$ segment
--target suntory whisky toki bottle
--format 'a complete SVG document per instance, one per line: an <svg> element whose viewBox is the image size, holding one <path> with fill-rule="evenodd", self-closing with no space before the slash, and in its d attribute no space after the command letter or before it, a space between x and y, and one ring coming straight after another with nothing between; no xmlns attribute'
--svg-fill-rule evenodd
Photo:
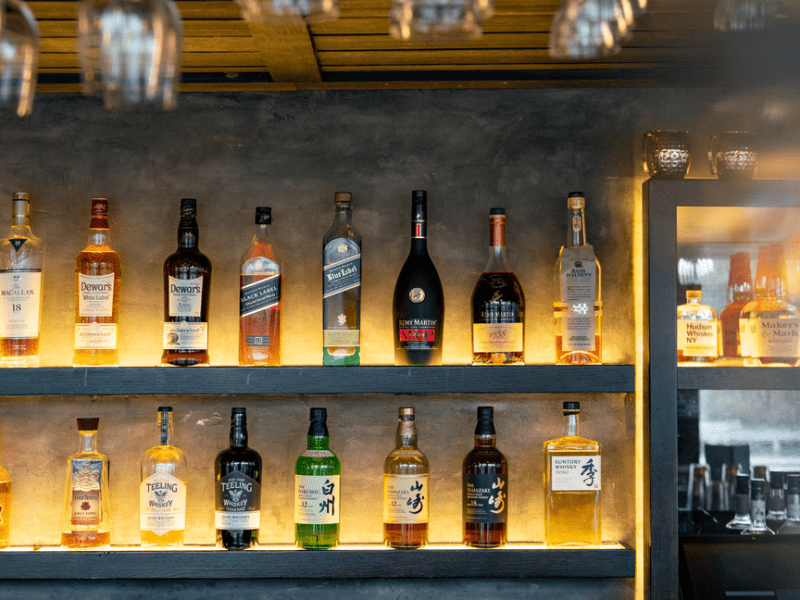
<svg viewBox="0 0 800 600"><path fill-rule="evenodd" d="M8 472L0 465L0 549L10 546L10 506L11 480Z"/></svg>
<svg viewBox="0 0 800 600"><path fill-rule="evenodd" d="M720 312L719 317L722 339L722 357L727 358L737 359L742 357L740 332L739 322L742 308L753 299L753 293L749 253L742 252L731 255L727 297L728 305Z"/></svg>
<svg viewBox="0 0 800 600"><path fill-rule="evenodd" d="M68 458L64 518L60 545L70 548L93 548L110 545L108 459L97 451L97 442L98 418L77 418L80 437L79 451Z"/></svg>
<svg viewBox="0 0 800 600"><path fill-rule="evenodd" d="M119 255L110 247L110 239L108 215L108 201L104 198L93 198L92 203L89 239L87 245L77 256L75 270L75 346L73 366L118 366L118 329L121 288L121 263Z"/></svg>
<svg viewBox="0 0 800 600"><path fill-rule="evenodd" d="M352 194L348 192L336 192L334 196L336 207L334 222L323 237L323 365L360 365L361 263L362 237L352 225Z"/></svg>
<svg viewBox="0 0 800 600"><path fill-rule="evenodd" d="M142 546L165 547L181 547L184 540L188 469L184 453L172 444L173 432L173 411L171 407L160 407L158 411L159 443L145 452L140 463L141 478L140 489L140 525Z"/></svg>
<svg viewBox="0 0 800 600"><path fill-rule="evenodd" d="M281 362L280 330L282 275L281 269L268 236L270 225L272 221L271 207L257 207L255 217L256 232L249 246L242 256L240 263L240 293L239 366L279 366Z"/></svg>
<svg viewBox="0 0 800 600"><path fill-rule="evenodd" d="M427 251L427 193L423 190L412 191L412 236L410 253L398 276L393 297L393 331L395 364L400 366L419 365L440 365L442 361L444 318L444 297L439 275Z"/></svg>
<svg viewBox="0 0 800 600"><path fill-rule="evenodd" d="M493 421L493 407L483 406L477 409L478 420L474 436L474 448L468 453L463 462L462 475L462 494L463 540L465 545L480 548L493 548L503 546L507 540L508 503L509 499L508 472L507 460L496 447L496 434Z"/></svg>
<svg viewBox="0 0 800 600"><path fill-rule="evenodd" d="M219 453L215 461L215 522L217 546L230 550L243 550L257 546L260 521L262 462L260 455L254 450L248 447L248 436L246 422L246 408L232 408L230 439L230 447Z"/></svg>
<svg viewBox="0 0 800 600"><path fill-rule="evenodd" d="M13 194L12 209L12 225L7 237L0 241L0 367L39 367L39 342L43 294L42 290L45 249L43 242L31 233L29 217L29 194L22 192Z"/></svg>
<svg viewBox="0 0 800 600"><path fill-rule="evenodd" d="M396 438L396 447L387 457L384 462L384 475L383 498L384 543L392 548L403 549L411 549L423 547L428 543L429 499L429 465L426 457L417 447L417 433L415 423L414 408L404 407L399 409L398 424Z"/></svg>
<svg viewBox="0 0 800 600"><path fill-rule="evenodd" d="M489 260L472 293L472 324L473 364L524 364L524 319L525 303L523 290L517 278L511 270L506 259L505 244L505 208L491 208L490 213L490 249Z"/></svg>
<svg viewBox="0 0 800 600"><path fill-rule="evenodd" d="M339 460L330 450L327 423L327 412L325 408L310 408L310 423L307 436L307 449L298 458L295 465L294 515L295 525L295 541L297 546L305 549L320 550L336 547L339 543L339 534L341 487L340 482L341 468Z"/></svg>
<svg viewBox="0 0 800 600"><path fill-rule="evenodd" d="M198 249L199 230L196 218L196 199L181 199L181 217L178 230L178 249L164 262L164 290L165 296L163 350L161 362L165 366L205 366L209 365L208 344L208 315L211 281L211 262Z"/></svg>
<svg viewBox="0 0 800 600"><path fill-rule="evenodd" d="M602 334L601 269L592 245L586 243L586 228L584 215L585 199L582 192L574 192L569 194L568 205L569 212L567 244L561 248L555 270L555 294L554 309L556 364L598 364L602 362Z"/></svg>
<svg viewBox="0 0 800 600"><path fill-rule="evenodd" d="M715 311L712 307L702 304L702 293L701 286L697 284L688 284L686 292L687 303L677 307L677 364L687 366L701 366L714 363L718 355L717 316Z"/></svg>
<svg viewBox="0 0 800 600"><path fill-rule="evenodd" d="M565 402L562 407L565 420L564 437L544 442L544 512L545 542L546 546L598 546L601 542L601 445L597 442L579 436L579 402Z"/></svg>

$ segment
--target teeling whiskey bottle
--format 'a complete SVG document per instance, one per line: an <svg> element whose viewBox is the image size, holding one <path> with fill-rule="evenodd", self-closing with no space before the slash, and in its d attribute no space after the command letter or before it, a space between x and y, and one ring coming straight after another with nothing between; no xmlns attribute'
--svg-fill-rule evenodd
<svg viewBox="0 0 800 600"><path fill-rule="evenodd" d="M196 199L181 199L181 218L178 230L178 250L167 258L164 264L165 313L162 364L166 366L207 366L209 362L208 349L208 315L211 281L211 262L198 249L199 232L196 217Z"/></svg>
<svg viewBox="0 0 800 600"><path fill-rule="evenodd" d="M121 286L121 263L119 255L110 247L110 240L108 216L108 201L104 198L93 198L88 244L79 254L76 260L75 277L75 347L73 366L118 366L118 327Z"/></svg>

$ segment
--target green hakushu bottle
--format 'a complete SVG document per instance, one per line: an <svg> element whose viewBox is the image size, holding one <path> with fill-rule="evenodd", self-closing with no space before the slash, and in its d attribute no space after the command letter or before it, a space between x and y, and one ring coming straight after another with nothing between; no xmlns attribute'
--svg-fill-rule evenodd
<svg viewBox="0 0 800 600"><path fill-rule="evenodd" d="M341 468L339 460L329 449L329 434L327 426L327 412L325 408L310 408L310 424L307 436L307 450L298 457L295 467L295 541L297 546L304 549L316 549L321 550L334 547L339 544L340 498L340 482Z"/></svg>

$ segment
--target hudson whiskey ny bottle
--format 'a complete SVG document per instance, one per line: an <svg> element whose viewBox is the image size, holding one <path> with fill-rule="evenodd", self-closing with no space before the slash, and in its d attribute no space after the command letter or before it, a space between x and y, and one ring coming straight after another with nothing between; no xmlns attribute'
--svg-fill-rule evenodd
<svg viewBox="0 0 800 600"><path fill-rule="evenodd" d="M699 284L688 284L686 292L687 303L677 307L677 363L686 366L700 366L714 363L718 353L717 316L715 311L712 307L702 304L702 291Z"/></svg>
<svg viewBox="0 0 800 600"><path fill-rule="evenodd" d="M183 451L173 445L173 411L171 407L159 407L158 412L159 443L145 452L140 462L140 525L142 546L171 547L183 546L184 537L187 484L187 462Z"/></svg>
<svg viewBox="0 0 800 600"><path fill-rule="evenodd" d="M68 458L64 518L60 545L70 548L91 548L110 545L108 459L97 451L97 434L99 418L77 418L80 437L79 451Z"/></svg>
<svg viewBox="0 0 800 600"><path fill-rule="evenodd" d="M178 250L166 259L163 270L164 276L165 308L162 365L183 366L207 366L209 362L208 349L208 315L211 281L211 262L198 248L199 232L196 216L196 199L181 199L181 217L178 230Z"/></svg>
<svg viewBox="0 0 800 600"><path fill-rule="evenodd" d="M295 465L295 491L294 496L295 542L298 547L306 549L327 549L337 546L339 542L340 507L341 489L340 482L341 468L339 460L330 450L327 423L327 412L325 408L310 408L310 423L307 436L307 449L298 458Z"/></svg>
<svg viewBox="0 0 800 600"><path fill-rule="evenodd" d="M403 549L411 549L423 547L428 543L429 500L429 466L427 458L417 447L417 433L415 422L414 407L404 407L399 409L398 423L395 448L384 461L383 505L384 509L384 543L392 548Z"/></svg>
<svg viewBox="0 0 800 600"><path fill-rule="evenodd" d="M45 250L43 242L31 233L29 217L29 194L22 192L13 194L12 207L12 224L10 232L0 243L0 367L39 367L39 338L41 322L42 291Z"/></svg>
<svg viewBox="0 0 800 600"><path fill-rule="evenodd" d="M352 194L348 192L335 192L334 199L336 207L334 221L323 239L323 365L360 365L360 325L362 237L352 225Z"/></svg>
<svg viewBox="0 0 800 600"><path fill-rule="evenodd" d="M108 215L108 201L104 198L93 198L88 245L77 255L75 271L75 344L73 366L115 366L119 364L117 347L119 310L121 287L121 263L119 255L110 247L110 239Z"/></svg>
<svg viewBox="0 0 800 600"><path fill-rule="evenodd" d="M239 366L277 366L281 365L280 344L280 328L282 272L269 239L268 230L272 220L271 207L257 207L255 218L256 232L249 246L242 256L240 263L240 317L239 340Z"/></svg>

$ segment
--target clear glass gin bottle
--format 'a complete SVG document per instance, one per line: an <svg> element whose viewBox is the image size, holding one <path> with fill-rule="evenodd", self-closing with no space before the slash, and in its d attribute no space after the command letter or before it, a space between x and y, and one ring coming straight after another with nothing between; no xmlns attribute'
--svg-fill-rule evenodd
<svg viewBox="0 0 800 600"><path fill-rule="evenodd" d="M787 534L800 535L800 475L791 473L787 477L788 482L787 497L787 519L784 524L780 527L777 533L781 535Z"/></svg>
<svg viewBox="0 0 800 600"><path fill-rule="evenodd" d="M726 524L726 528L737 530L744 530L751 526L750 509L750 476L747 474L738 473L735 479L735 489L733 501L735 513L734 518Z"/></svg>
<svg viewBox="0 0 800 600"><path fill-rule="evenodd" d="M773 535L776 533L768 527L766 523L766 502L765 479L753 478L750 484L751 489L750 502L750 526L742 531L742 535Z"/></svg>

